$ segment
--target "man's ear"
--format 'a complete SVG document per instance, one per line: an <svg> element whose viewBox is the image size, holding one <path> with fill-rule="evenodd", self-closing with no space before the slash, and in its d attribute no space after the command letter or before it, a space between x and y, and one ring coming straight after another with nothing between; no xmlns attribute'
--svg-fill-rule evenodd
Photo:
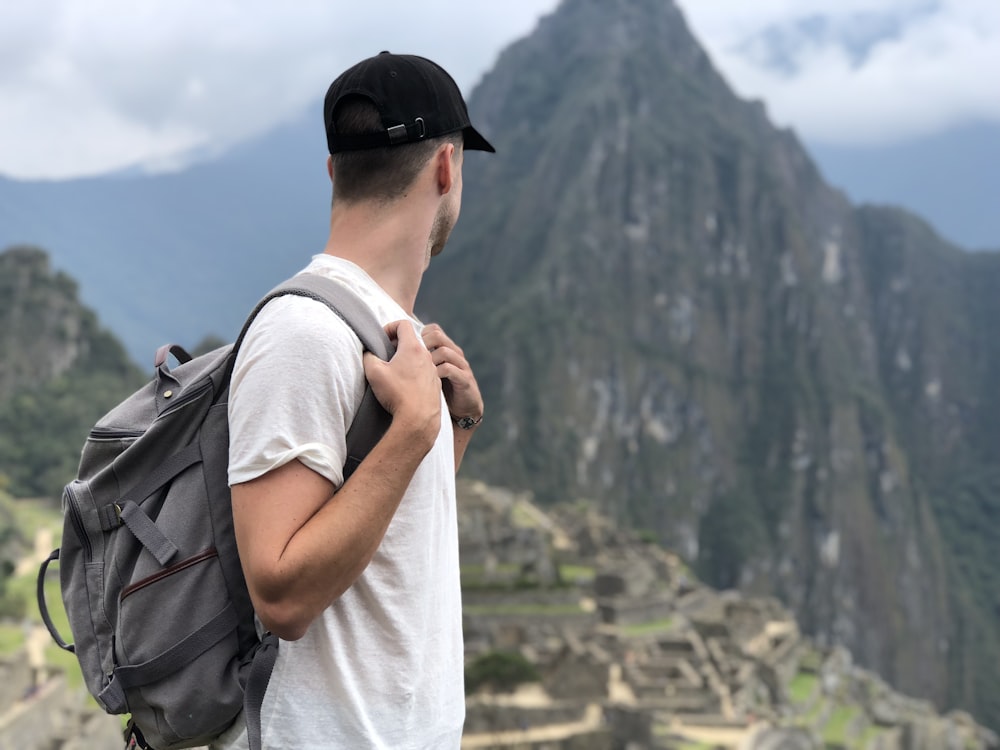
<svg viewBox="0 0 1000 750"><path fill-rule="evenodd" d="M333 168L332 155L328 156L326 164L327 168L328 175L332 182L333 179Z"/></svg>
<svg viewBox="0 0 1000 750"><path fill-rule="evenodd" d="M456 176L456 165L453 158L454 157L455 145L449 142L444 144L439 148L434 157L435 161L437 184L441 195L445 195L452 189Z"/></svg>

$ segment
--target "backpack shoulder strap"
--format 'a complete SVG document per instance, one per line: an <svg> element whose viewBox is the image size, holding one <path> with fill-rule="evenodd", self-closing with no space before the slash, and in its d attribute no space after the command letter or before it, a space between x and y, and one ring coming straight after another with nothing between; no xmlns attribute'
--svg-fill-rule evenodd
<svg viewBox="0 0 1000 750"><path fill-rule="evenodd" d="M387 361L395 350L385 332L369 308L355 293L345 286L329 278L311 273L300 273L277 286L264 296L248 317L234 346L234 351L238 350L252 322L267 303L276 298L290 294L311 298L324 303L350 327L362 342L364 348Z"/></svg>
<svg viewBox="0 0 1000 750"><path fill-rule="evenodd" d="M266 304L275 298L291 294L313 299L325 304L349 326L362 343L363 347L385 361L389 360L394 352L394 348L383 328L365 302L347 287L331 279L312 273L300 273L271 290L257 305L248 317L234 346L230 367L235 361L235 355L253 321ZM344 469L345 481L385 433L392 419L375 397L368 385L357 413L346 436L347 458Z"/></svg>

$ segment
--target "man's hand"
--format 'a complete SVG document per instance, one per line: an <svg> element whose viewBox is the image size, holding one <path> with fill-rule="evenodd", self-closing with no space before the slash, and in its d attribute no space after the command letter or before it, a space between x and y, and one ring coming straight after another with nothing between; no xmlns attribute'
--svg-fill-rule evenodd
<svg viewBox="0 0 1000 750"><path fill-rule="evenodd" d="M423 341L430 353L440 379L448 408L453 418L470 417L476 420L483 415L484 405L476 379L462 349L436 323L424 326L422 333Z"/></svg>
<svg viewBox="0 0 1000 750"><path fill-rule="evenodd" d="M440 427L440 402L441 386L435 361L420 341L411 322L406 320L399 320L384 326L388 336L396 344L396 352L387 363L367 351L364 356L365 374L376 398L393 417L393 421L414 430L433 444Z"/></svg>

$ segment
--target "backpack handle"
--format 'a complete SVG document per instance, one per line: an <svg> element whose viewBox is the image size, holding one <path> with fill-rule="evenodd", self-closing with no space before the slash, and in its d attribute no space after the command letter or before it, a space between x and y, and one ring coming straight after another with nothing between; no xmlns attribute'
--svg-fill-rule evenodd
<svg viewBox="0 0 1000 750"><path fill-rule="evenodd" d="M51 562L59 559L60 549L56 548L41 564L37 580L37 601L42 619L52 638L60 648L71 653L75 653L75 646L67 642L62 638L52 620L45 599L45 578L48 566Z"/></svg>
<svg viewBox="0 0 1000 750"><path fill-rule="evenodd" d="M165 365L169 356L173 355L180 365L190 361L194 358L183 347L177 344L165 344L158 348L154 357L154 369L158 369Z"/></svg>

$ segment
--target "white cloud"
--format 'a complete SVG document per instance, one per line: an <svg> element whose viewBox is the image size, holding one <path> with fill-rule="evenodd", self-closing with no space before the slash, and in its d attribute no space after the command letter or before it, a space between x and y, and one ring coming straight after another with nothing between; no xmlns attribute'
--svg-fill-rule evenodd
<svg viewBox="0 0 1000 750"><path fill-rule="evenodd" d="M1000 92L994 71L1000 70L1000 4L992 0L885 0L874 14L870 1L842 0L836 6L819 0L765 0L751 5L737 0L717 0L713 2L685 2L690 21L720 70L741 95L766 100L771 117L780 125L791 125L807 139L817 142L859 145L895 142L939 131L957 124L984 120L1000 122ZM791 70L768 64L762 52L769 34L793 34L801 23L823 17L828 33L812 36L799 35L791 54ZM883 37L875 36L860 56L853 45L858 31L866 23L887 26Z"/></svg>
<svg viewBox="0 0 1000 750"><path fill-rule="evenodd" d="M530 30L540 14L554 8L556 0L468 5L446 0L426 0L420 3L391 0L365 5L312 0L281 4L265 0L199 2L195 0L87 0L42 0L41 2L0 4L0 173L21 178L57 178L100 173L133 166L183 166L186 155L212 153L294 118L321 99L332 77L353 62L385 49L428 55L450 70L466 94L493 63L501 47Z"/></svg>
<svg viewBox="0 0 1000 750"><path fill-rule="evenodd" d="M467 94L507 44L531 30L540 15L551 11L559 0L512 0L506 3L460 3L455 0L386 1L370 4L307 0L279 4L269 0L86 0L38 0L0 3L0 174L24 178L57 178L99 173L135 166L158 170L221 150L296 117L318 102L331 78L349 64L385 48L426 55L450 70ZM695 32L729 82L743 96L764 99L775 122L792 126L808 140L841 143L872 143L894 141L976 119L1000 120L1000 99L992 71L1000 70L1000 4L994 0L883 0L873 13L871 0L679 0ZM785 50L792 72L768 64L766 43L775 36L792 42ZM875 35L860 58L852 45L869 20L889 27L882 36ZM822 34L802 34L802 24L821 19Z"/></svg>

